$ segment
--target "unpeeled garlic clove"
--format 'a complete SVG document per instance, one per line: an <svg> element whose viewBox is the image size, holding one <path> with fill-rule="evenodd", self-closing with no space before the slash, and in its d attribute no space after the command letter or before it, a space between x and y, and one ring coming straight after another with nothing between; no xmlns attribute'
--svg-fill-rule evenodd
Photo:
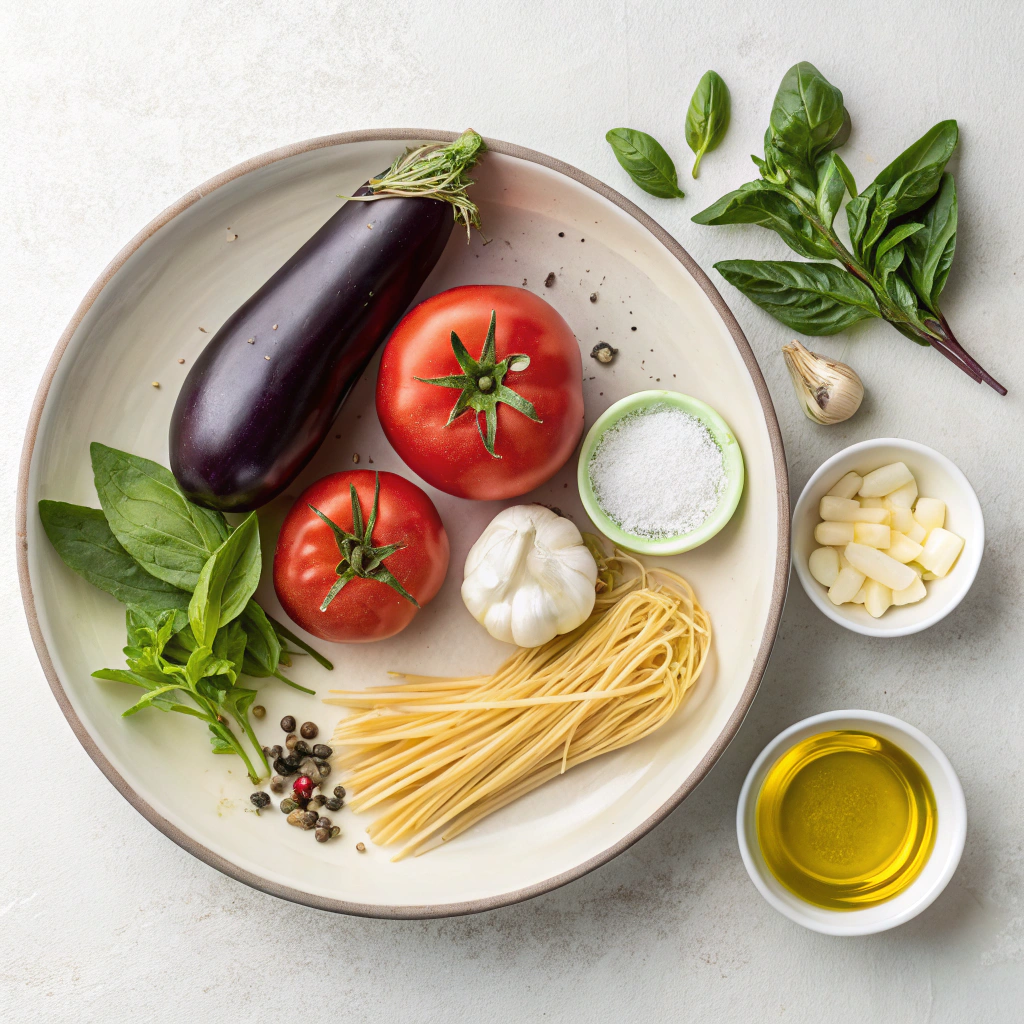
<svg viewBox="0 0 1024 1024"><path fill-rule="evenodd" d="M795 340L790 344L782 347L782 351L798 397L808 418L818 423L829 425L848 420L860 407L864 394L864 387L858 375L847 365L812 352Z"/></svg>

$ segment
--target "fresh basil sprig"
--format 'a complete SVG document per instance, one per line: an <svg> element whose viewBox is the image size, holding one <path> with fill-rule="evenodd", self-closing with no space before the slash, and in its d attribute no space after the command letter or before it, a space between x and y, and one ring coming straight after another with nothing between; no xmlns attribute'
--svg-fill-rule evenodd
<svg viewBox="0 0 1024 1024"><path fill-rule="evenodd" d="M96 443L92 448L93 466L103 511L44 499L38 507L45 533L64 562L82 577L127 605L127 669L100 669L94 676L144 688L147 693L123 714L131 715L147 707L190 715L206 721L215 752L239 754L254 782L260 777L227 720L233 719L254 747L264 770L269 770L247 716L257 691L237 685L239 676L274 677L303 692L314 693L284 676L278 666L291 664L291 655L310 654L328 670L332 664L281 625L271 621L252 597L259 581L261 565L258 523L254 512L233 530L221 514L192 505L181 493L171 473L158 464Z"/></svg>
<svg viewBox="0 0 1024 1024"><path fill-rule="evenodd" d="M1002 395L1007 391L957 342L938 303L956 250L957 206L953 176L944 169L958 142L956 121L941 121L899 156L859 193L852 174L835 151L846 139L851 123L840 92L811 64L803 62L788 70L776 95L764 141L764 158L752 157L762 179L747 183L691 218L698 224L754 223L772 229L802 258L838 262L724 261L714 265L729 281L787 326L808 335L832 334L868 317L881 317L917 344L933 346L976 381L986 383ZM846 211L850 241L849 249L836 233L833 222L848 192Z"/></svg>
<svg viewBox="0 0 1024 1024"><path fill-rule="evenodd" d="M701 161L705 153L717 147L728 128L731 110L731 97L725 82L715 71L709 70L702 77L690 101L685 123L685 134L687 143L696 156L692 171L692 177L697 179Z"/></svg>
<svg viewBox="0 0 1024 1024"><path fill-rule="evenodd" d="M638 130L627 128L613 128L606 133L606 138L620 164L636 185L653 196L661 198L682 198L685 194L678 187L676 167L662 146L651 136Z"/></svg>

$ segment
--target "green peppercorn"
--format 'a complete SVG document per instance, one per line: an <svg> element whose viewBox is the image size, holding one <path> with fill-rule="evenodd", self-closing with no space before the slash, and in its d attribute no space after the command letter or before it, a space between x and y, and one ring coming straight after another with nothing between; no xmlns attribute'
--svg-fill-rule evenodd
<svg viewBox="0 0 1024 1024"><path fill-rule="evenodd" d="M280 809L282 813L289 814L293 811L299 808L298 804L293 798L287 797L282 800L280 804Z"/></svg>
<svg viewBox="0 0 1024 1024"><path fill-rule="evenodd" d="M264 706L260 705L254 705L251 709L252 714L255 718L260 719L264 718L266 714L266 710Z"/></svg>
<svg viewBox="0 0 1024 1024"><path fill-rule="evenodd" d="M340 835L341 831L340 827L335 825L331 827L330 832L330 838L335 838Z"/></svg>
<svg viewBox="0 0 1024 1024"><path fill-rule="evenodd" d="M298 736L293 732L287 735L285 742L286 748L290 751L294 751L295 746L299 741Z"/></svg>

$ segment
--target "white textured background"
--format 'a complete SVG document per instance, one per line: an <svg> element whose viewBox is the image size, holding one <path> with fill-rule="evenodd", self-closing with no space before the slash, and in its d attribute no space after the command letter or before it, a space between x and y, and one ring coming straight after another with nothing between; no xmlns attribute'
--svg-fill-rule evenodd
<svg viewBox="0 0 1024 1024"><path fill-rule="evenodd" d="M0 602L7 621L0 702L6 782L0 830L0 1019L15 1021L346 1020L411 1022L854 1021L1020 1021L1024 990L1024 837L1021 603L1022 274L1022 16L1015 0L981 4L942 2L647 2L365 3L142 0L0 0L0 289L3 534ZM51 697L30 645L15 581L13 497L24 423L46 359L79 300L109 259L147 220L194 185L250 155L313 135L384 125L476 130L558 156L618 186L675 234L703 266L731 256L789 256L783 244L758 228L697 228L688 217L749 177L780 75L799 58L814 61L844 92L855 128L843 155L862 184L937 119L958 117L962 142L956 163L961 222L956 261L943 306L962 341L1012 392L1003 400L877 322L814 346L852 362L870 390L862 412L845 426L816 428L799 413L778 351L789 333L723 284L761 363L782 421L795 496L823 458L857 439L896 434L934 445L962 467L979 491L990 535L977 585L957 612L924 635L877 642L840 630L814 610L794 580L774 658L744 728L710 776L667 822L617 860L565 889L514 908L459 921L393 923L340 918L284 903L229 880L175 847L123 802L80 749ZM768 738L802 716L839 707L866 707L902 716L931 735L948 754L965 784L970 820L965 858L946 893L916 921L880 937L835 940L806 932L769 909L747 879L734 844L734 805L746 769ZM722 73L733 93L733 126L682 202L651 199L628 184L602 137L620 124L654 133L688 171L682 124L691 91L708 66Z"/></svg>

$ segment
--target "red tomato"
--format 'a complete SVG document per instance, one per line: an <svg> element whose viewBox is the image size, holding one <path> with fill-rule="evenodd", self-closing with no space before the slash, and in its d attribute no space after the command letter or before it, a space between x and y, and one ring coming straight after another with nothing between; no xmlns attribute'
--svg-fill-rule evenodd
<svg viewBox="0 0 1024 1024"><path fill-rule="evenodd" d="M309 633L328 641L350 643L374 641L393 636L406 627L418 611L436 595L446 575L449 559L449 541L436 508L422 489L394 473L362 470L332 474L312 484L296 501L282 525L274 556L274 584L279 600L290 618ZM359 508L355 515L350 488L354 486ZM341 538L313 507L343 532ZM372 531L366 530L376 506Z"/></svg>
<svg viewBox="0 0 1024 1024"><path fill-rule="evenodd" d="M382 355L376 390L377 413L387 438L406 464L429 484L458 497L489 500L510 498L532 490L553 476L573 454L584 426L581 354L571 328L555 309L530 291L508 286L474 285L451 289L424 301L409 312L396 327Z"/></svg>

